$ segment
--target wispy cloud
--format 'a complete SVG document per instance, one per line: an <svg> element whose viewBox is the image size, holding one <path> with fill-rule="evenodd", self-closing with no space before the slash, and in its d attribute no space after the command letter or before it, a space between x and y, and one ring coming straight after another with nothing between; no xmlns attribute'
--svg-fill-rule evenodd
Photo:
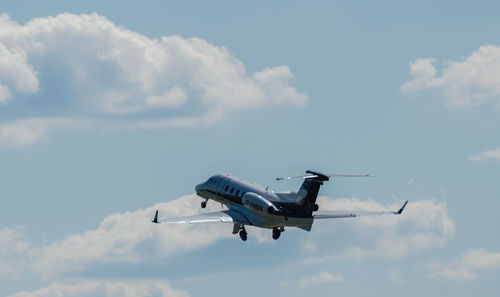
<svg viewBox="0 0 500 297"><path fill-rule="evenodd" d="M337 272L333 274L327 271L322 271L318 273L318 274L306 277L301 278L299 282L299 283L302 288L306 288L310 286L321 284L325 284L339 282L344 282L346 281L344 277L338 272Z"/></svg>
<svg viewBox="0 0 500 297"><path fill-rule="evenodd" d="M169 226L152 224L151 220L155 210L159 208L160 216L171 217L192 214L194 209L199 208L199 199L192 194L172 201L158 204L148 208L124 213L115 213L105 217L96 229L88 230L82 233L72 234L61 240L47 244L33 243L23 234L22 230L5 228L0 231L0 240L9 244L0 247L0 265L5 272L15 271L19 273L25 271L36 272L48 280L67 272L77 272L96 265L114 263L134 263L157 259L163 259L208 245L222 238L230 236L232 226L213 224L207 224L180 226L175 225ZM206 209L221 210L213 205Z"/></svg>
<svg viewBox="0 0 500 297"><path fill-rule="evenodd" d="M6 105L12 97L12 92L17 92L31 94L37 92L39 89L39 82L36 72L31 65L28 64L26 52L17 48L13 48L10 50L2 43L0 37L0 105ZM6 16L2 15L0 18L0 25L1 27L4 23ZM0 36L2 36L4 32L0 32Z"/></svg>
<svg viewBox="0 0 500 297"><path fill-rule="evenodd" d="M104 218L97 228L70 235L58 241L46 243L36 243L28 239L20 229L0 229L0 240L9 244L0 246L0 267L6 277L18 275L29 271L51 280L67 273L77 273L106 264L148 263L150 261L167 260L171 257L207 246L218 240L232 236L231 231L232 226L221 224L177 225L155 225L150 222L155 210L159 209L161 217L172 217L193 214L193 209L199 208L199 199L194 195L189 195L176 200L129 212L112 214ZM446 206L433 200L412 201L401 216L372 217L358 218L348 228L352 228L349 232L359 237L362 243L358 247L356 239L345 249L332 249L330 254L320 255L314 259L308 259L309 263L315 263L338 259L362 259L367 257L400 258L432 247L439 246L454 232L454 222L447 216ZM334 199L321 197L318 202L323 209L397 209L399 204L385 207L371 200L363 201L356 199ZM249 229L251 239L259 243L271 240L267 230ZM307 284L317 281L340 281L341 278L334 274L335 278L323 274L303 282ZM323 224L314 228L321 239L326 229L333 228L334 224ZM304 248L309 252L322 245L312 240ZM207 211L219 210L218 206L209 204Z"/></svg>
<svg viewBox="0 0 500 297"><path fill-rule="evenodd" d="M352 239L353 243L342 250L332 251L326 254L315 257L309 257L304 260L304 264L315 264L330 260L347 259L381 258L396 259L434 247L442 246L455 232L454 221L449 217L446 204L433 199L425 200L410 201L403 214L398 216L385 216L363 217L356 218L348 227L352 229L351 233L361 240ZM395 204L387 206L382 205L372 200L361 200L354 198L348 198L334 199L322 196L317 200L322 209L353 210L397 210L402 204ZM334 232L328 228L334 228L334 225L325 223L315 229L322 228L322 232Z"/></svg>
<svg viewBox="0 0 500 297"><path fill-rule="evenodd" d="M484 45L463 60L459 61L447 61L442 64L442 68L439 75L436 67L437 61L433 58L422 58L410 63L410 73L414 78L402 85L400 89L404 93L418 92L424 90L437 90L442 92L446 99L446 105L451 108L456 107L465 107L478 105L490 102L494 102L500 107L500 46L490 45Z"/></svg>
<svg viewBox="0 0 500 297"><path fill-rule="evenodd" d="M488 269L500 268L500 252L491 252L484 249L469 249L458 259L449 264L430 263L429 266L432 275L436 275L447 279L456 280L473 280L478 278L478 272Z"/></svg>
<svg viewBox="0 0 500 297"><path fill-rule="evenodd" d="M77 14L63 13L54 17L36 18L23 25L14 22L5 13L0 16L0 112L11 111L7 120L0 122L0 130L11 132L16 123L43 119L48 121L54 118L84 118L98 126L128 127L141 128L158 128L182 126L193 126L215 122L222 119L227 110L256 108L267 105L282 104L301 106L307 101L307 95L299 92L290 84L293 75L287 66L270 67L251 74L247 73L243 63L235 57L224 46L217 46L199 38L185 38L174 35L153 39L116 25L105 17L97 14ZM22 146L46 139L44 131L64 124L46 125L40 129L18 130L22 136L10 135L3 140L4 146ZM38 111L41 104L46 104L51 114L50 118ZM62 81L58 84L44 85L43 81ZM53 99L49 94L55 94L63 94ZM22 114L16 114L22 108Z"/></svg>
<svg viewBox="0 0 500 297"><path fill-rule="evenodd" d="M93 296L112 297L132 296L137 297L154 297L158 296L169 297L185 297L189 296L186 292L171 288L170 284L163 280L143 280L139 281L129 280L118 281L114 280L89 280L82 279L78 280L74 280L52 283L46 287L31 291L23 291L7 296L10 297L41 297L54 296L77 297Z"/></svg>
<svg viewBox="0 0 500 297"><path fill-rule="evenodd" d="M91 124L88 119L80 118L64 118L36 118L19 120L2 125L0 125L0 148L5 147L14 147L28 145L37 142L47 140L47 130L54 129L64 130L90 126Z"/></svg>
<svg viewBox="0 0 500 297"><path fill-rule="evenodd" d="M500 148L496 148L498 149L490 151L485 151L478 154L469 156L468 158L470 161L481 162L489 160L500 161Z"/></svg>
<svg viewBox="0 0 500 297"><path fill-rule="evenodd" d="M10 229L12 228L5 228L0 231L0 242L2 243L0 246L0 277L6 277L17 278L24 269L25 271L27 263L25 259L30 257L31 251L31 244L20 228Z"/></svg>

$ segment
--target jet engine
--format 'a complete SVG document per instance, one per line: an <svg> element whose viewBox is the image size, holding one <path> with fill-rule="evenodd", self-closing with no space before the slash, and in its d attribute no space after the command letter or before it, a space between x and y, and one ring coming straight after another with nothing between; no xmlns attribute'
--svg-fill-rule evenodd
<svg viewBox="0 0 500 297"><path fill-rule="evenodd" d="M279 210L273 203L259 195L255 193L250 192L243 194L242 201L243 205L248 209L254 212L275 214L279 214Z"/></svg>

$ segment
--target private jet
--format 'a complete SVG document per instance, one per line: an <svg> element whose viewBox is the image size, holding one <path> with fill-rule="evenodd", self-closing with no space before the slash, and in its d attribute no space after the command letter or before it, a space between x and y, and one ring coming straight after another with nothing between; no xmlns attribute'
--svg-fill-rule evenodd
<svg viewBox="0 0 500 297"><path fill-rule="evenodd" d="M308 170L303 175L275 178L279 180L288 180L299 178L305 179L297 192L273 192L254 183L248 182L230 174L220 174L212 176L205 182L197 185L195 189L198 196L204 199L201 203L201 207L206 208L208 200L213 200L226 206L228 210L200 214L192 216L164 219L158 219L158 209L155 214L152 222L158 224L186 224L216 222L233 224L233 234L238 234L243 241L247 241L247 232L244 226L253 226L272 229L272 238L277 240L286 227L297 227L307 231L311 230L313 222L318 219L337 218L353 218L361 216L394 214L398 216L402 213L408 202L407 200L398 211L366 211L320 210L316 202L321 185L331 177L370 177L370 175L336 174L325 174Z"/></svg>

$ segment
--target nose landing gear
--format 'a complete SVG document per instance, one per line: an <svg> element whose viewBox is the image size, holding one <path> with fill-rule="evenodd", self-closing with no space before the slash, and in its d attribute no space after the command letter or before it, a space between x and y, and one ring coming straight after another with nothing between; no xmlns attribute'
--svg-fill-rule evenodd
<svg viewBox="0 0 500 297"><path fill-rule="evenodd" d="M207 204L207 200L206 200L202 202L201 203L201 208L206 208Z"/></svg>

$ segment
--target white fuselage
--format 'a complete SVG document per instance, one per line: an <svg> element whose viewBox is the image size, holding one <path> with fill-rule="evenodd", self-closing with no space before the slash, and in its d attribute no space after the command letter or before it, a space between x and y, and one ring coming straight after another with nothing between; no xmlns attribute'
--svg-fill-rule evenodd
<svg viewBox="0 0 500 297"><path fill-rule="evenodd" d="M206 182L196 186L196 192L200 197L216 201L226 205L229 209L237 211L255 226L266 228L271 228L289 226L299 227L308 230L313 222L313 216L300 215L283 209L284 206L295 206L294 201L283 197L256 184L252 184L229 174L212 175Z"/></svg>

